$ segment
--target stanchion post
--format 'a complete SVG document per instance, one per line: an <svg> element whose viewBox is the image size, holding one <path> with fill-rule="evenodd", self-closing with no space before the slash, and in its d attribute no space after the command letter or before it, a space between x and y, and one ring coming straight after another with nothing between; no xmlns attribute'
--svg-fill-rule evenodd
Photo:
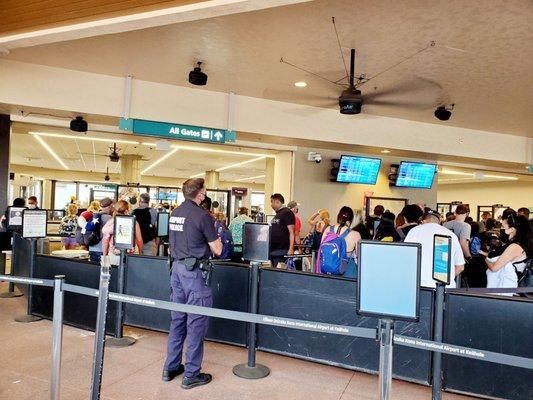
<svg viewBox="0 0 533 400"><path fill-rule="evenodd" d="M27 307L27 311L26 315L17 316L14 320L17 322L26 323L34 322L42 320L42 318L35 316L31 314L32 309L33 291L33 285L29 284L28 286ZM35 265L36 261L37 245L37 238L30 238L30 261L29 278L34 278Z"/></svg>
<svg viewBox="0 0 533 400"><path fill-rule="evenodd" d="M256 341L257 323L249 323L248 348L248 360L247 364L241 364L237 365L233 368L233 372L236 376L247 379L258 379L266 377L270 374L270 369L264 365L256 364ZM251 286L250 297L250 313L257 314L258 310L258 296L259 274L259 270L260 262L252 261L250 266L250 282Z"/></svg>
<svg viewBox="0 0 533 400"><path fill-rule="evenodd" d="M109 292L110 270L110 266L102 266L101 268L97 314L97 319L95 335L95 340L92 371L91 387L90 400L99 400L100 398L101 383L103 370L103 365L105 345L105 338L106 322L108 299Z"/></svg>
<svg viewBox="0 0 533 400"><path fill-rule="evenodd" d="M435 315L433 341L441 343L443 339L443 330L444 308L445 284L437 282L436 286L435 307ZM442 395L441 391L442 389L442 354L439 352L433 352L432 379L432 400L440 400Z"/></svg>
<svg viewBox="0 0 533 400"><path fill-rule="evenodd" d="M115 337L111 338L107 341L107 345L111 347L126 347L132 345L137 341L133 338L128 336L123 336L124 306L122 302L118 301L116 305L116 316ZM118 268L117 290L119 294L124 294L125 270L125 264L126 250L122 249L120 251L120 260Z"/></svg>
<svg viewBox="0 0 533 400"><path fill-rule="evenodd" d="M65 275L56 275L54 281L53 313L52 340L52 357L51 380L51 400L60 400L60 385L61 363L62 344L63 332L63 313L64 295L63 286Z"/></svg>
<svg viewBox="0 0 533 400"><path fill-rule="evenodd" d="M387 319L379 319L379 329L378 333L380 341L379 372L379 388L380 400L390 400L390 390L392 383L393 340L394 332L394 324L393 320Z"/></svg>

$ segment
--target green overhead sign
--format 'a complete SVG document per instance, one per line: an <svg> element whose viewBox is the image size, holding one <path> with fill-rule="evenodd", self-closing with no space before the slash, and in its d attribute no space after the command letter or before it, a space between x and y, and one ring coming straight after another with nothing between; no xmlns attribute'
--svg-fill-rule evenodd
<svg viewBox="0 0 533 400"><path fill-rule="evenodd" d="M146 136L192 141L210 143L215 143L222 144L226 142L234 142L236 138L235 132L222 129L217 129L187 125L144 120L134 119L127 119L121 118L119 124L119 129Z"/></svg>

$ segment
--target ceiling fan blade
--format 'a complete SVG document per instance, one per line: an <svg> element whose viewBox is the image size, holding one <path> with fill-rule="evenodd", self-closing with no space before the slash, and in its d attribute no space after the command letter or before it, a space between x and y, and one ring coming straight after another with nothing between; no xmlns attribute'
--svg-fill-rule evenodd
<svg viewBox="0 0 533 400"><path fill-rule="evenodd" d="M386 100L372 99L368 101L365 98L363 101L363 106L367 105L370 106L390 106L402 108L406 109L421 110L425 110L432 107L434 105L429 103L419 102L408 102L397 100Z"/></svg>
<svg viewBox="0 0 533 400"><path fill-rule="evenodd" d="M415 93L425 91L435 91L440 94L443 89L440 84L432 80L420 77L403 81L402 82L391 87L377 87L372 91L365 91L363 94L365 100L370 100L379 97L383 97L398 94Z"/></svg>

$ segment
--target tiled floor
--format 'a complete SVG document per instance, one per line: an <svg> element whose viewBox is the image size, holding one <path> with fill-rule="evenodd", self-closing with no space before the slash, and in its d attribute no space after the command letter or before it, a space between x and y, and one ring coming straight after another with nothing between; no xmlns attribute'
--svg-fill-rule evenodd
<svg viewBox="0 0 533 400"><path fill-rule="evenodd" d="M235 377L232 373L233 366L246 360L246 349L213 343L206 343L204 370L214 375L214 381L206 386L187 391L180 389L180 378L166 384L160 380L165 354L166 334L135 329L127 332L138 338L138 342L129 348L106 348L102 389L102 399L126 400L159 400L276 399L285 400L378 399L377 377L366 374L261 352L257 353L257 360L271 368L271 375L263 380L249 381ZM15 323L12 318L25 312L25 298L0 299L0 335L2 368L0 368L0 400L43 400L49 398L51 351L51 322L46 320L27 324ZM88 399L90 383L94 334L65 325L63 346L61 399L69 400ZM392 399L411 400L431 398L431 388L394 380L392 390ZM443 398L447 400L459 400L467 397L444 393ZM6 291L6 284L0 283L0 292Z"/></svg>

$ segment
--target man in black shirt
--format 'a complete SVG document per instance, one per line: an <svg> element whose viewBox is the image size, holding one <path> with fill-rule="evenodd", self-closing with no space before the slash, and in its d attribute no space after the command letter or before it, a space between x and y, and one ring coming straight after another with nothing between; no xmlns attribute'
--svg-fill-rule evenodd
<svg viewBox="0 0 533 400"><path fill-rule="evenodd" d="M273 267L276 267L279 262L285 262L285 255L294 255L295 231L294 232L295 223L295 217L293 212L284 205L284 198L281 194L277 193L271 196L271 207L277 213L271 224L270 251L270 257Z"/></svg>
<svg viewBox="0 0 533 400"><path fill-rule="evenodd" d="M220 255L222 251L222 244L216 232L212 218L200 205L206 194L204 179L189 179L183 185L183 194L186 200L171 213L169 224L169 240L172 259L171 290L171 300L177 303L208 307L212 307L212 292L210 287L206 285L197 261L210 258L213 254ZM168 382L185 371L181 387L187 389L207 384L212 380L212 375L200 372L203 358L203 343L208 326L208 317L204 316L173 311L169 333L167 352L167 357L163 372L163 380ZM182 354L185 337L187 341L186 364L182 365Z"/></svg>

